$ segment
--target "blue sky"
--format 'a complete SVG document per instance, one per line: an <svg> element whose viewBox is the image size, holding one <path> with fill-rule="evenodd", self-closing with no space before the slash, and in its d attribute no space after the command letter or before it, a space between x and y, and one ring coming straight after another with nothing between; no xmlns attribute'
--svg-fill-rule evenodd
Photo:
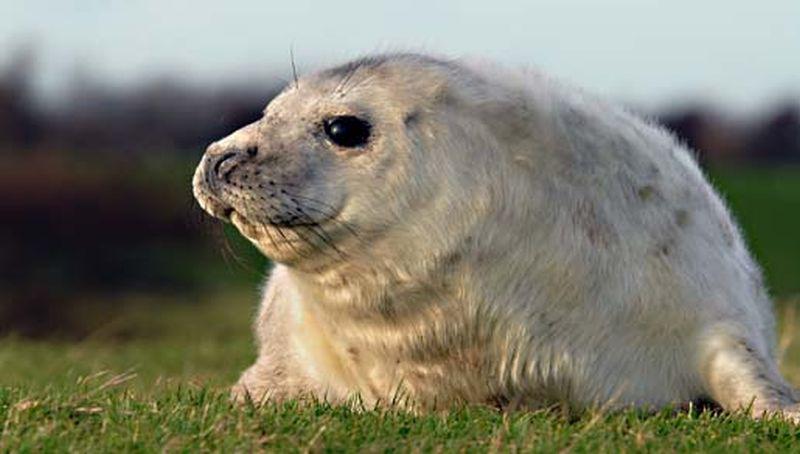
<svg viewBox="0 0 800 454"><path fill-rule="evenodd" d="M280 2L249 0L232 1L84 0L6 0L0 3L0 65L13 48L25 43L36 46L41 74L37 83L48 93L56 93L80 67L106 83L120 86L158 75L175 75L199 82L249 78L272 80L290 77L289 48L293 47L301 72L373 51L420 50L450 55L487 57L508 65L533 65L600 94L644 106L707 100L730 109L756 109L782 96L800 96L800 0L661 0L435 1L399 1L291 0Z"/></svg>

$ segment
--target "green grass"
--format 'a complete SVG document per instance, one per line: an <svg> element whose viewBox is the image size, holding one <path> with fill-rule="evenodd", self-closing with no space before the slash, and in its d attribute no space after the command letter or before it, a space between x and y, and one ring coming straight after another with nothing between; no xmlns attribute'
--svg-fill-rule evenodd
<svg viewBox="0 0 800 454"><path fill-rule="evenodd" d="M311 402L298 402L260 407L230 405L226 389L255 356L248 327L255 299L255 291L235 291L211 297L206 301L177 302L149 297L130 297L124 302L125 312L82 342L35 341L9 338L0 341L0 451L68 451L253 450L257 449L298 451L323 449L335 451L452 450L573 450L580 451L657 450L713 451L800 450L800 430L778 420L755 422L739 415L664 410L654 416L639 412L566 414L557 409L534 412L504 413L481 407L462 407L447 413L414 416L398 410L370 410L353 413L352 409ZM800 384L800 339L791 338L798 316L789 309L781 310L787 350L784 372ZM786 302L787 309L796 306L798 301Z"/></svg>
<svg viewBox="0 0 800 454"><path fill-rule="evenodd" d="M754 422L743 417L705 413L664 411L654 416L630 412L616 414L589 413L571 420L553 411L501 413L487 409L464 407L445 414L415 416L397 411L352 412L349 408L310 403L291 403L257 408L232 406L221 391L191 386L169 386L147 395L100 387L101 380L88 380L72 389L52 392L41 398L30 397L16 390L0 390L0 408L4 432L0 447L11 450L106 451L206 450L241 451L268 449L280 451L303 451L313 449L378 452L415 450L482 451L490 449L552 451L571 449L584 452L633 450L690 451L706 450L743 452L796 450L800 439L796 428L779 421Z"/></svg>
<svg viewBox="0 0 800 454"><path fill-rule="evenodd" d="M257 299L256 287L249 283L242 290L238 287L198 300L193 297L117 296L109 303L122 309L81 342L0 337L0 451L195 451L308 450L353 451L512 451L710 451L715 452L800 451L800 429L778 420L756 422L740 415L665 410L655 415L634 412L566 414L556 409L533 412L504 413L486 408L465 407L439 414L411 415L398 410L354 411L313 402L298 402L260 407L230 405L226 390L255 356L249 328ZM800 322L799 312L800 274L800 174L797 170L751 170L717 169L711 174L742 225L755 252L763 264L774 293L780 296L782 371L794 383L800 386L800 340L794 337ZM238 274L237 282L252 281L253 271L233 268L214 274L219 281ZM245 259L252 259L251 251L244 250ZM257 269L262 262L250 260Z"/></svg>

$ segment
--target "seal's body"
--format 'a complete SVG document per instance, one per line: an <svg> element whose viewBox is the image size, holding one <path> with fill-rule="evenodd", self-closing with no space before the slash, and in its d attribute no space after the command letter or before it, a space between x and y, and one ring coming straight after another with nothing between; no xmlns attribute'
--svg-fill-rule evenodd
<svg viewBox="0 0 800 454"><path fill-rule="evenodd" d="M596 405L658 407L709 397L727 409L750 408L754 416L776 411L798 418L797 397L780 375L772 357L774 321L761 276L725 206L707 182L690 155L669 133L624 111L539 75L405 54L366 58L300 79L269 104L262 119L210 146L198 168L193 185L198 202L212 214L231 221L275 263L255 326L260 355L233 390L237 397L285 399L307 394L340 402L358 394L367 404L403 401L419 408L445 407L457 402L504 403L535 407L561 402L580 408Z"/></svg>

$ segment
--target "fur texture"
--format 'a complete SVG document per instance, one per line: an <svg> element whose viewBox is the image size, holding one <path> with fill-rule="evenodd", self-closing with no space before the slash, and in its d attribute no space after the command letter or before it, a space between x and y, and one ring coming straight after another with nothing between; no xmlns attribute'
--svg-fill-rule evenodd
<svg viewBox="0 0 800 454"><path fill-rule="evenodd" d="M754 416L777 412L798 419L797 397L780 375L772 356L774 321L761 276L724 204L706 181L689 152L666 131L623 110L531 71L510 71L486 65L404 54L370 57L299 79L268 105L263 119L210 146L193 179L196 198L209 213L231 221L276 264L269 279L255 327L260 353L233 390L236 397L285 399L309 393L338 403L358 394L367 404L395 402L399 395L414 408L443 408L460 401L537 407L565 402L576 408L596 406L656 408L709 397L727 409L750 408ZM338 115L355 115L373 125L368 144L355 148L338 147L324 134L323 121Z"/></svg>

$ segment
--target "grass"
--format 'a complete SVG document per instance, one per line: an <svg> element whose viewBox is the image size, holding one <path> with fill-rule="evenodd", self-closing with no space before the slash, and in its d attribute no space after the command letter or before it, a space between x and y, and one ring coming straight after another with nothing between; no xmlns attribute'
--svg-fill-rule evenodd
<svg viewBox="0 0 800 454"><path fill-rule="evenodd" d="M347 408L318 404L291 403L257 408L232 406L221 391L196 387L166 387L150 395L98 387L92 378L70 390L50 393L41 399L24 396L20 391L2 390L0 394L4 433L1 448L16 451L115 451L198 450L249 451L261 449L288 452L315 450L387 452L401 450L483 451L488 450L560 451L571 450L587 452L649 450L672 451L787 451L795 449L800 441L796 428L780 421L754 422L743 417L690 412L676 414L668 410L651 416L633 412L606 415L588 413L574 421L548 411L505 414L482 408L463 407L447 414L416 416L396 411L373 411L354 413Z"/></svg>
<svg viewBox="0 0 800 454"><path fill-rule="evenodd" d="M134 296L124 303L125 313L82 342L34 341L12 338L0 339L0 451L114 451L207 450L236 451L266 450L289 451L324 450L334 451L489 450L584 451L711 451L796 450L800 443L800 429L779 420L755 422L740 415L665 410L654 415L638 412L565 414L555 408L536 412L504 413L481 407L463 407L447 413L415 416L398 410L371 410L359 412L318 402L298 402L260 407L230 405L226 389L254 356L248 325L255 299L254 291L232 291L212 297L205 301L181 302ZM800 383L800 340L791 336L798 321L798 313L782 309L785 353L784 372L796 383ZM795 307L796 301L786 303L785 308Z"/></svg>
<svg viewBox="0 0 800 454"><path fill-rule="evenodd" d="M504 413L481 407L462 407L446 413L414 416L397 410L373 410L358 412L317 402L296 402L260 407L230 405L226 390L255 356L249 328L257 297L253 284L198 299L188 296L122 295L106 303L120 308L110 321L79 342L23 339L11 336L0 339L0 451L189 451L206 450L229 451L471 451L709 451L713 452L800 451L800 428L779 420L755 421L740 415L665 410L655 415L636 412L565 414L556 409L533 412ZM717 170L711 175L739 219L775 293L780 296L782 371L794 383L800 386L800 339L794 336L800 321L800 208L800 177L797 170Z"/></svg>

